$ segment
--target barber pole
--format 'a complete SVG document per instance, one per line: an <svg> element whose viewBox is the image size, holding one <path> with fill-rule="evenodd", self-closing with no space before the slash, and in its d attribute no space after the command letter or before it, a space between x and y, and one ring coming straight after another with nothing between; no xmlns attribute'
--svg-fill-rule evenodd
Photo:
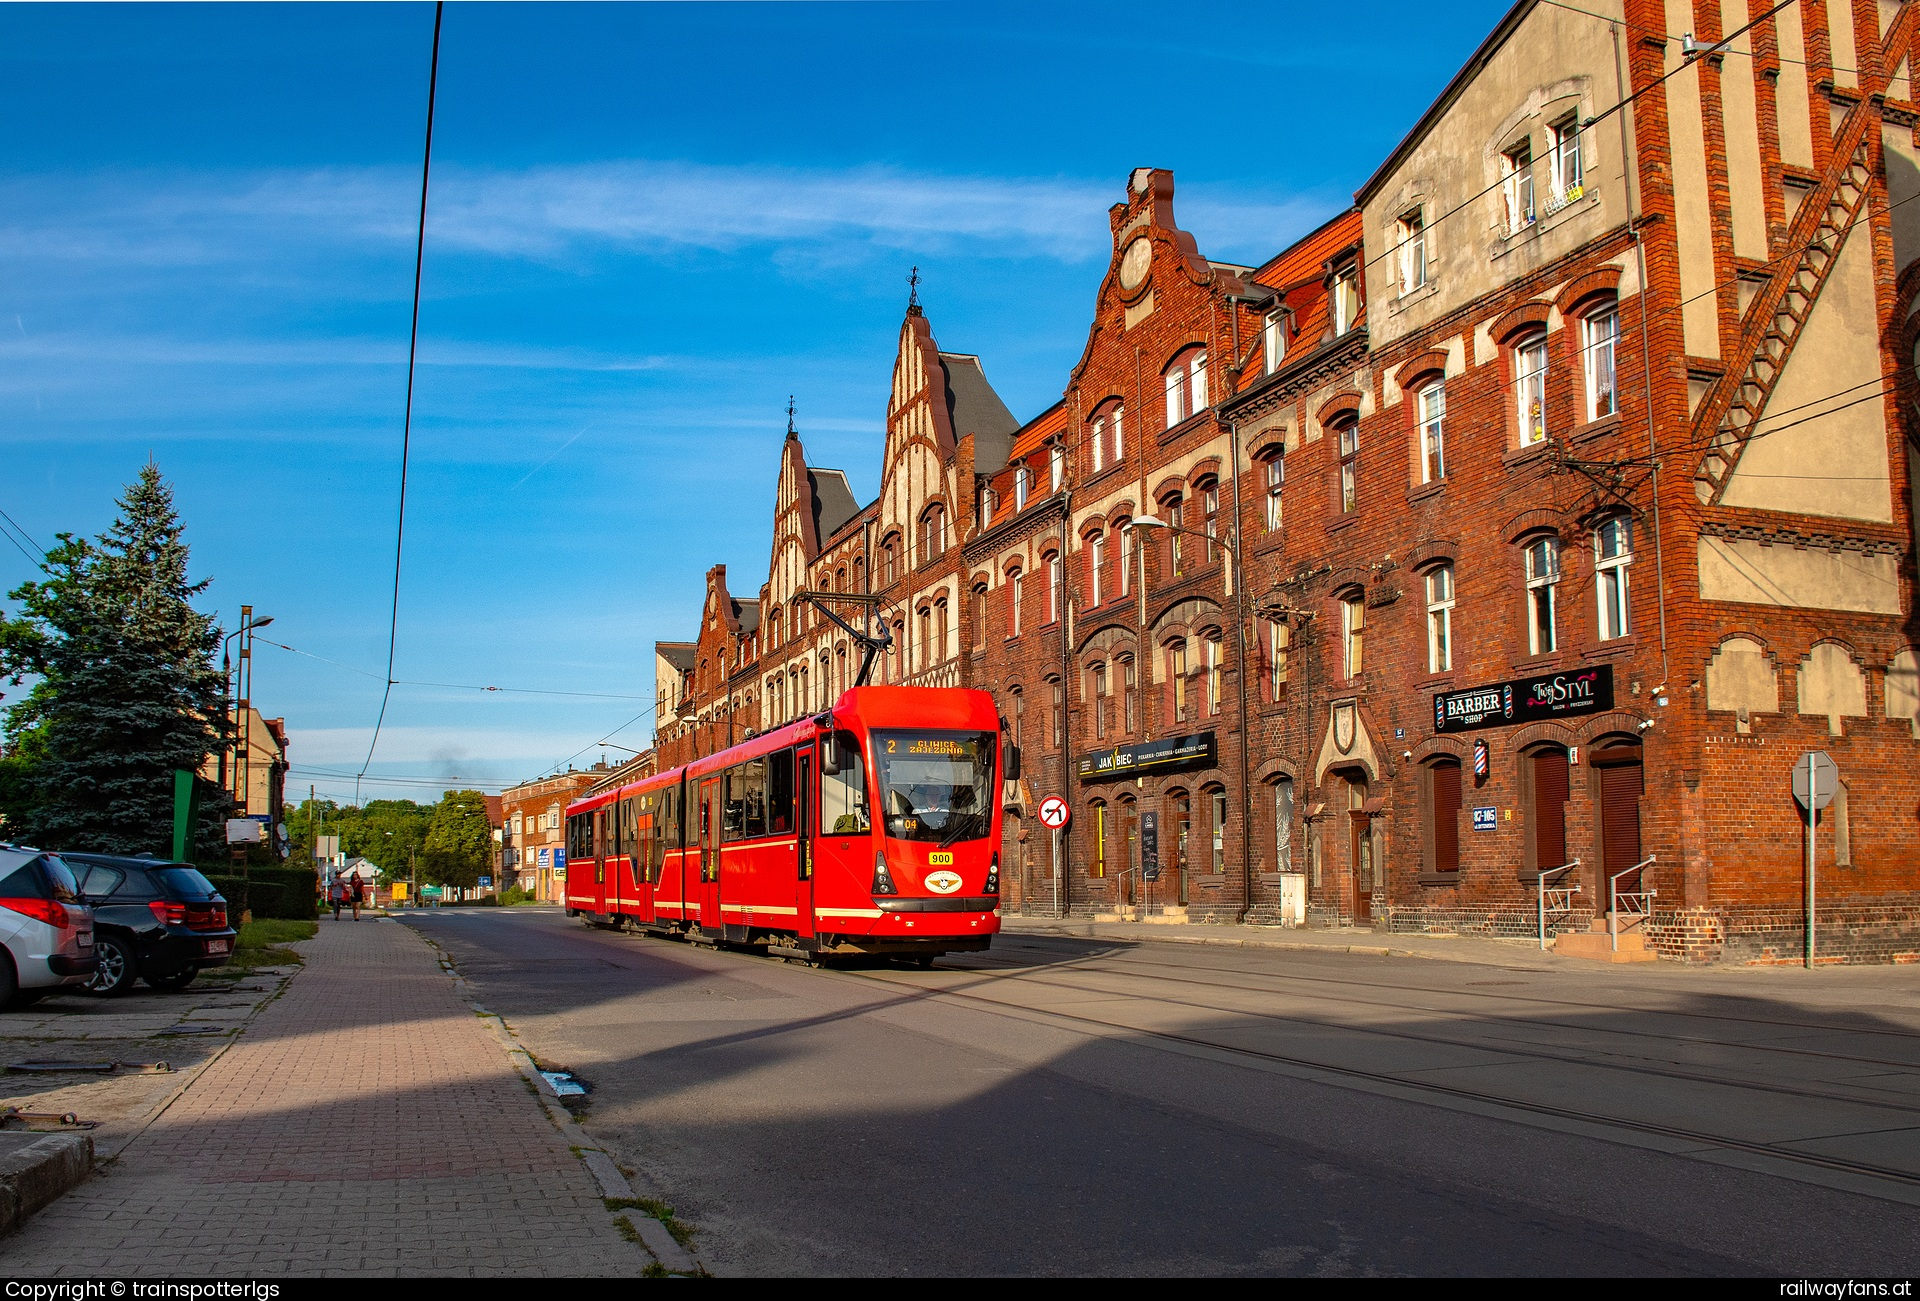
<svg viewBox="0 0 1920 1301"><path fill-rule="evenodd" d="M1490 756L1488 744L1483 740L1475 740L1473 748L1473 771L1476 779L1484 780L1490 775Z"/></svg>

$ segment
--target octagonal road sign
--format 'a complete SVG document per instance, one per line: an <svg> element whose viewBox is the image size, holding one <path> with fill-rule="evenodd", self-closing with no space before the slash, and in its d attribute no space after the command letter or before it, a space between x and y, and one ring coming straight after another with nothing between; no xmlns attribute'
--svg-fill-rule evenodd
<svg viewBox="0 0 1920 1301"><path fill-rule="evenodd" d="M1826 752L1816 751L1804 754L1795 761L1792 771L1792 789L1795 800L1805 808L1808 804L1811 791L1813 809L1826 808L1835 796L1838 780L1837 766Z"/></svg>
<svg viewBox="0 0 1920 1301"><path fill-rule="evenodd" d="M1038 811L1039 820L1045 827L1056 830L1066 826L1070 816L1069 806L1061 797L1050 796L1041 801Z"/></svg>

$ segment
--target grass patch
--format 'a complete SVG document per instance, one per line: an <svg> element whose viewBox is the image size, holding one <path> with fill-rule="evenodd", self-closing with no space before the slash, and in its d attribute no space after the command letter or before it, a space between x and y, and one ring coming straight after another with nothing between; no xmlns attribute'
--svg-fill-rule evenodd
<svg viewBox="0 0 1920 1301"><path fill-rule="evenodd" d="M631 1198L609 1198L603 1199L609 1211L635 1209L660 1222L681 1246L691 1251L696 1227L675 1218L675 1208L657 1199L641 1197ZM623 1215L619 1222L627 1221Z"/></svg>
<svg viewBox="0 0 1920 1301"><path fill-rule="evenodd" d="M300 964L304 960L297 951L281 946L311 939L317 934L317 922L281 919L256 919L239 926L234 955L228 965L229 969L247 969Z"/></svg>

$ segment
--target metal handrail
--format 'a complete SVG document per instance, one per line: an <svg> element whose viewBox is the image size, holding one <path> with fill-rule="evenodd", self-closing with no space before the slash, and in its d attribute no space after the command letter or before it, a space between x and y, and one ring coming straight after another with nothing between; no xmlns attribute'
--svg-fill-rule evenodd
<svg viewBox="0 0 1920 1301"><path fill-rule="evenodd" d="M1616 953L1618 949L1618 901L1623 898L1649 900L1657 895L1657 890L1621 893L1617 891L1617 881L1624 876L1635 873L1654 863L1657 856L1651 855L1629 868L1610 876L1608 880L1608 892L1609 896L1608 919L1611 949ZM1638 915L1645 916L1650 909L1643 907Z"/></svg>
<svg viewBox="0 0 1920 1301"><path fill-rule="evenodd" d="M1569 870L1580 865L1581 859L1577 857L1569 862L1554 868L1542 870L1537 876L1538 898L1538 932L1540 948L1544 951L1547 947L1545 926L1546 908L1546 897L1549 892L1545 883L1547 878ZM1572 887L1555 887L1553 893L1564 897L1556 911L1570 910L1572 894L1581 893L1581 887L1577 884Z"/></svg>

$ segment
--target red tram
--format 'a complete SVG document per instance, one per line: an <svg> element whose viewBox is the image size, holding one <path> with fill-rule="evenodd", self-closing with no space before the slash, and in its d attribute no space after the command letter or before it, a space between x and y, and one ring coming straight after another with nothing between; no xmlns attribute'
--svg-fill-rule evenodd
<svg viewBox="0 0 1920 1301"><path fill-rule="evenodd" d="M833 710L781 727L681 767L571 803L567 809L567 903L570 916L713 944L762 945L775 954L812 960L850 954L892 955L928 962L943 952L986 950L999 926L1000 781L1018 776L1018 750L1001 746L998 714L990 693L969 690L862 686L847 690Z"/></svg>

